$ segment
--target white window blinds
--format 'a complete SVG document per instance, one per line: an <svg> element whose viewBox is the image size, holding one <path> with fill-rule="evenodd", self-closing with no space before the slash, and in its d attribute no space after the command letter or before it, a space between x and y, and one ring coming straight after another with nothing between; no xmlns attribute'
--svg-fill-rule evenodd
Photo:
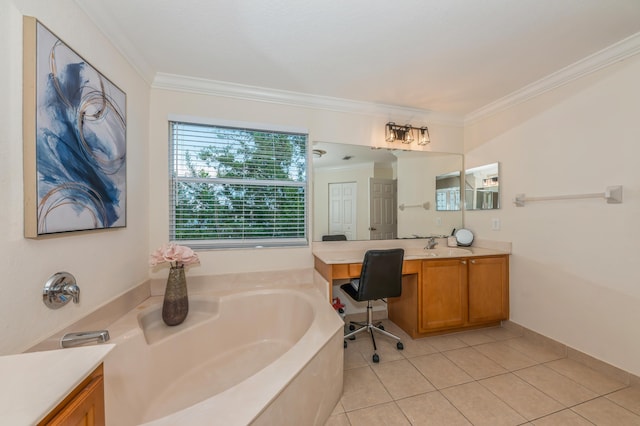
<svg viewBox="0 0 640 426"><path fill-rule="evenodd" d="M175 122L170 122L170 240L198 248L274 246L307 245L306 223L307 211L307 134L279 132Z"/></svg>

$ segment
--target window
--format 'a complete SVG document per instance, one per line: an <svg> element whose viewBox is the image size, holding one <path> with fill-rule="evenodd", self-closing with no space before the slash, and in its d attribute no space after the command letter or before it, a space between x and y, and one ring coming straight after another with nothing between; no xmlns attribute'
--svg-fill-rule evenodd
<svg viewBox="0 0 640 426"><path fill-rule="evenodd" d="M307 134L195 124L179 122L170 122L170 240L196 248L248 247L265 246L299 246L307 244L307 175L306 171L307 153Z"/></svg>

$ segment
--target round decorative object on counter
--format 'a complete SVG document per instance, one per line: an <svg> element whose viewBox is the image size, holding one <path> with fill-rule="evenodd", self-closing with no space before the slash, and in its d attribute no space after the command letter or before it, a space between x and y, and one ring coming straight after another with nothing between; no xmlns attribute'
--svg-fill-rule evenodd
<svg viewBox="0 0 640 426"><path fill-rule="evenodd" d="M457 242L458 246L462 246L466 247L471 246L474 237L472 232L470 230L466 229L460 229L456 231L455 235Z"/></svg>

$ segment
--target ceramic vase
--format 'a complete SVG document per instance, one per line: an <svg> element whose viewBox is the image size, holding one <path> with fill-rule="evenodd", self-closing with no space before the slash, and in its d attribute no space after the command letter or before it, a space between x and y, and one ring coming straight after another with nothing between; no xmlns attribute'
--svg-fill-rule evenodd
<svg viewBox="0 0 640 426"><path fill-rule="evenodd" d="M162 312L162 320L169 326L175 326L181 324L187 316L189 308L185 271L183 266L177 266L170 269L164 296Z"/></svg>

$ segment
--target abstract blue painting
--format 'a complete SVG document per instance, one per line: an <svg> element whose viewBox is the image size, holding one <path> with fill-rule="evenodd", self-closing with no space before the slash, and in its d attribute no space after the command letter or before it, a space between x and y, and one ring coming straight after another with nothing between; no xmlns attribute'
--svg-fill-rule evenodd
<svg viewBox="0 0 640 426"><path fill-rule="evenodd" d="M37 236L74 231L126 227L126 94L117 87L39 22L36 21L35 120L35 148L37 228Z"/></svg>

